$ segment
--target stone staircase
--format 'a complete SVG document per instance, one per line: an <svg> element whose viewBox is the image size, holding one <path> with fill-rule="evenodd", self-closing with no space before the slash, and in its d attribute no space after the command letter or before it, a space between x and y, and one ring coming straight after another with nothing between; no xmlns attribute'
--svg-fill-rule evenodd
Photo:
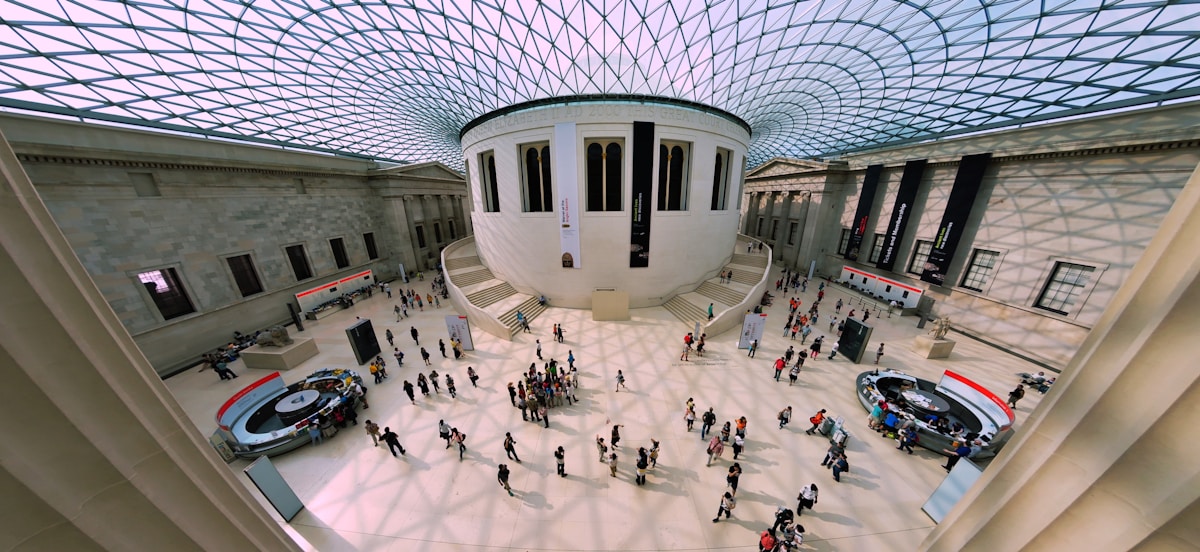
<svg viewBox="0 0 1200 552"><path fill-rule="evenodd" d="M502 282L497 285L483 289L467 295L468 301L477 307L482 308L507 298L518 293L508 282Z"/></svg>
<svg viewBox="0 0 1200 552"><path fill-rule="evenodd" d="M482 263L478 256L467 256L469 257L449 258L444 262L446 271L456 270L473 267L474 266L482 266Z"/></svg>
<svg viewBox="0 0 1200 552"><path fill-rule="evenodd" d="M453 274L450 277L453 282L460 287L464 287L484 282L496 278L489 269L483 268L482 270Z"/></svg>
<svg viewBox="0 0 1200 552"><path fill-rule="evenodd" d="M517 311L521 311L527 321L532 321L546 310L546 307L539 304L537 297L530 296L530 297L515 307L506 312L499 317L500 321L508 327L513 335L521 331L516 315Z"/></svg>
<svg viewBox="0 0 1200 552"><path fill-rule="evenodd" d="M745 297L745 291L740 292L727 286L714 283L710 281L705 281L695 292L725 306L732 306L741 302Z"/></svg>
<svg viewBox="0 0 1200 552"><path fill-rule="evenodd" d="M732 271L731 281L752 286L758 283L761 278L765 267L757 272L736 268L731 265L726 265L724 269Z"/></svg>
<svg viewBox="0 0 1200 552"><path fill-rule="evenodd" d="M730 264L761 268L765 269L767 265L767 256L763 255L755 255L733 254Z"/></svg>
<svg viewBox="0 0 1200 552"><path fill-rule="evenodd" d="M707 312L681 296L676 296L671 299L662 305L665 309L673 314L678 319L686 325L690 327L697 322L703 323L708 319Z"/></svg>

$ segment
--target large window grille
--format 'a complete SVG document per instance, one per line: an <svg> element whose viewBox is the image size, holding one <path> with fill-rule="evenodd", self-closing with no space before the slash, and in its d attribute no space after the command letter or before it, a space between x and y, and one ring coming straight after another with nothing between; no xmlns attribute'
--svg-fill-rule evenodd
<svg viewBox="0 0 1200 552"><path fill-rule="evenodd" d="M961 287L981 292L987 284L998 260L999 252L981 249L974 249L970 263L960 283Z"/></svg>
<svg viewBox="0 0 1200 552"><path fill-rule="evenodd" d="M364 245L367 252L368 260L374 260L379 258L378 250L373 232L363 234Z"/></svg>
<svg viewBox="0 0 1200 552"><path fill-rule="evenodd" d="M417 224L414 228L415 230L419 248L423 248L427 247L426 242L423 226Z"/></svg>
<svg viewBox="0 0 1200 552"><path fill-rule="evenodd" d="M587 211L621 211L623 207L622 198L622 179L623 175L622 162L622 153L623 143L618 140L595 140L586 143L586 175Z"/></svg>
<svg viewBox="0 0 1200 552"><path fill-rule="evenodd" d="M245 254L226 258L227 263L240 293L242 297L245 297L259 293L263 291L262 285L254 266L253 260L249 254Z"/></svg>
<svg viewBox="0 0 1200 552"><path fill-rule="evenodd" d="M340 269L350 266L350 262L346 251L343 238L334 238L329 240L331 249L337 268Z"/></svg>
<svg viewBox="0 0 1200 552"><path fill-rule="evenodd" d="M523 206L525 212L550 212L554 211L552 187L550 149L548 144L544 142L539 144L527 144L521 146L523 170L522 174L524 182L523 191Z"/></svg>
<svg viewBox="0 0 1200 552"><path fill-rule="evenodd" d="M788 245L795 245L795 241L798 230L798 222L790 222L789 225L788 235L787 242Z"/></svg>
<svg viewBox="0 0 1200 552"><path fill-rule="evenodd" d="M871 253L869 259L870 264L878 261L882 251L884 240L884 234L879 233L875 233Z"/></svg>
<svg viewBox="0 0 1200 552"><path fill-rule="evenodd" d="M137 278L145 288L164 320L168 320L195 312L195 308L184 290L177 273L176 268L168 268L139 273Z"/></svg>
<svg viewBox="0 0 1200 552"><path fill-rule="evenodd" d="M688 163L690 144L679 142L663 141L660 145L659 159L658 210L663 211L686 211L688 207L688 190L689 186Z"/></svg>
<svg viewBox="0 0 1200 552"><path fill-rule="evenodd" d="M497 173L494 152L490 150L479 155L480 165L480 180L484 211L487 212L499 212L500 208L497 179Z"/></svg>
<svg viewBox="0 0 1200 552"><path fill-rule="evenodd" d="M1087 286L1096 267L1066 262L1057 262L1053 272L1039 296L1034 306L1063 315L1069 314L1070 309Z"/></svg>
<svg viewBox="0 0 1200 552"><path fill-rule="evenodd" d="M726 210L728 207L728 198L732 168L730 165L732 158L732 151L721 148L717 148L715 158L714 175L711 204L710 209L715 211L720 210Z"/></svg>
<svg viewBox="0 0 1200 552"><path fill-rule="evenodd" d="M918 240L912 257L908 266L907 272L919 275L923 273L925 265L932 250L933 241Z"/></svg>
<svg viewBox="0 0 1200 552"><path fill-rule="evenodd" d="M837 253L840 255L844 255L848 247L851 234L851 229L843 228L841 234Z"/></svg>

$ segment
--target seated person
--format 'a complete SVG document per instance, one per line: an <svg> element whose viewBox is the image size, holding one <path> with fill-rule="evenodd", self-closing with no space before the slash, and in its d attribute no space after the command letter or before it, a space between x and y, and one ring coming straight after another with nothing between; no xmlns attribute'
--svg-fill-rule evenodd
<svg viewBox="0 0 1200 552"><path fill-rule="evenodd" d="M547 301L546 297L544 295L540 295L538 301L539 305L544 306L546 305Z"/></svg>
<svg viewBox="0 0 1200 552"><path fill-rule="evenodd" d="M938 418L934 425L934 429L939 432L945 434L950 434L950 427L948 419L944 418Z"/></svg>

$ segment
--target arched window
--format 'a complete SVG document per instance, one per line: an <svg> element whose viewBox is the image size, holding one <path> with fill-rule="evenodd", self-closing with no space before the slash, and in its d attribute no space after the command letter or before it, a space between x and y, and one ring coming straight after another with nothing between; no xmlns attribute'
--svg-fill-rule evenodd
<svg viewBox="0 0 1200 552"><path fill-rule="evenodd" d="M525 212L552 212L554 209L552 189L550 152L548 143L530 144L521 146L523 165L524 184L523 189L523 203Z"/></svg>
<svg viewBox="0 0 1200 552"><path fill-rule="evenodd" d="M730 162L732 155L732 151L718 147L716 151L713 186L711 204L710 208L715 211L728 209L728 198L730 182L730 175L731 171Z"/></svg>
<svg viewBox="0 0 1200 552"><path fill-rule="evenodd" d="M688 177L687 173L690 144L678 142L663 141L660 145L658 205L658 211L687 211L688 193Z"/></svg>
<svg viewBox="0 0 1200 552"><path fill-rule="evenodd" d="M500 212L497 180L497 176L494 152L489 150L480 155L480 163L481 193L483 200L484 212Z"/></svg>
<svg viewBox="0 0 1200 552"><path fill-rule="evenodd" d="M587 211L621 211L623 207L622 200L622 141L605 139L586 142Z"/></svg>

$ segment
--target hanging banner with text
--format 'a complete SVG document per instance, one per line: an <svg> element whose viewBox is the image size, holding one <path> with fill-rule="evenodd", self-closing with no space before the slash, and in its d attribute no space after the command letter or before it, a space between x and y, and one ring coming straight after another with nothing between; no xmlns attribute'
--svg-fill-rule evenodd
<svg viewBox="0 0 1200 552"><path fill-rule="evenodd" d="M653 183L653 168L655 147L654 138L654 122L634 121L633 126L633 142L631 159L632 167L631 189L632 199L631 206L630 267L648 267L650 235L651 199Z"/></svg>
<svg viewBox="0 0 1200 552"><path fill-rule="evenodd" d="M762 337L764 333L767 317L766 313L757 314L751 313L745 315L741 334L739 338L738 349L748 349L751 343L755 341L761 342Z"/></svg>
<svg viewBox="0 0 1200 552"><path fill-rule="evenodd" d="M892 271L898 256L900 245L904 237L914 203L927 161L921 159L907 162L905 166L887 230L883 238L884 241L876 267L883 270Z"/></svg>
<svg viewBox="0 0 1200 552"><path fill-rule="evenodd" d="M844 256L846 260L855 261L859 259L864 237L867 230L870 213L875 197L883 165L869 165L866 170L862 191L859 197L857 208L852 225L852 229Z"/></svg>
<svg viewBox="0 0 1200 552"><path fill-rule="evenodd" d="M556 170L555 177L557 181L559 199L558 214L560 225L560 234L561 260L563 268L581 268L578 205L578 172L576 151L580 149L576 141L576 123L557 123L554 128L553 164Z"/></svg>
<svg viewBox="0 0 1200 552"><path fill-rule="evenodd" d="M944 285L945 276L953 259L966 222L970 215L986 169L991 157L991 153L963 156L960 164L946 206L944 214L922 274L921 280L937 285Z"/></svg>

